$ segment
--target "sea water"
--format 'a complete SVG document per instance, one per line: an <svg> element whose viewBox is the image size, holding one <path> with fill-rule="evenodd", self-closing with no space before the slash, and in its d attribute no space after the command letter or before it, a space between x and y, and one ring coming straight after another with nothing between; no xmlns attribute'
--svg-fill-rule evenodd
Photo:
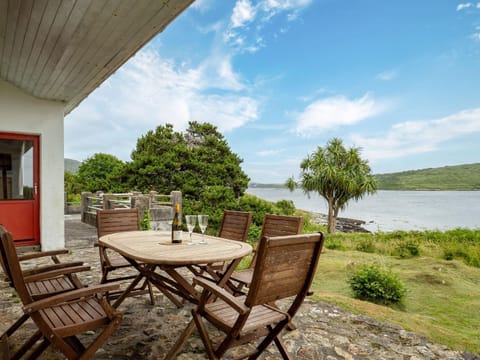
<svg viewBox="0 0 480 360"><path fill-rule="evenodd" d="M339 217L358 219L366 222L364 227L371 231L418 230L445 230L459 228L480 229L480 191L378 191L373 195L368 195L358 201L353 200L349 202L346 209L340 212ZM311 192L309 197L301 190L290 191L284 188L249 188L246 192L269 201L292 200L297 208L313 212L327 213L327 202L320 196Z"/></svg>

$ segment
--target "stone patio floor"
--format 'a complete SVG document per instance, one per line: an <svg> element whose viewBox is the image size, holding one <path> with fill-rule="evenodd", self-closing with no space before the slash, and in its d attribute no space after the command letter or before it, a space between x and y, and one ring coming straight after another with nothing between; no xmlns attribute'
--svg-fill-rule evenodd
<svg viewBox="0 0 480 360"><path fill-rule="evenodd" d="M363 316L348 313L328 303L307 299L294 320L298 328L293 331L285 331L283 337L293 359L311 360L324 359L452 359L480 359L479 355L451 350L440 344L434 344L424 337L404 330L398 326L385 323ZM128 298L118 309L124 313L122 324L92 359L162 359L190 320L191 305L187 304L179 310L160 293L156 292L156 305L150 306L147 295L134 298ZM71 249L71 254L62 257L63 261L74 260L82 260L92 267L91 271L79 276L85 284L98 284L100 271L98 260L98 250L91 245L96 238L96 229L80 222L78 215L67 216L65 218L66 239L67 247ZM0 281L0 334L23 313L21 307L13 292L4 281ZM198 336L194 331L177 359L206 359L203 344ZM36 329L30 320L15 336L12 342L13 346L18 345ZM281 358L273 344L259 358L268 360ZM50 346L40 359L63 359L62 354ZM227 355L237 355L245 351L248 345L237 349ZM89 335L84 337L88 341Z"/></svg>

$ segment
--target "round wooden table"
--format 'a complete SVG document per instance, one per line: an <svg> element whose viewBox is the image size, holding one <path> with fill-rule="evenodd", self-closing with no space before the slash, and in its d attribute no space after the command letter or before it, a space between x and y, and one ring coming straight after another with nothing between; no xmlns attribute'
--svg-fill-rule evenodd
<svg viewBox="0 0 480 360"><path fill-rule="evenodd" d="M203 235L196 233L191 234L195 245L188 245L189 234L183 231L183 241L180 245L171 243L171 233L167 231L130 231L110 234L100 237L99 245L113 250L119 253L138 269L139 275L129 286L121 297L113 304L117 307L142 278L147 277L161 291L179 307L182 303L171 296L174 294L184 298L189 301L197 303L200 295L188 279L178 269L183 268L192 270L191 265L199 265L225 261L230 263L222 276L215 280L220 286L224 286L231 274L242 258L252 252L252 247L248 243L236 241L218 237L205 235L206 244L200 244ZM160 268L167 276L157 271Z"/></svg>

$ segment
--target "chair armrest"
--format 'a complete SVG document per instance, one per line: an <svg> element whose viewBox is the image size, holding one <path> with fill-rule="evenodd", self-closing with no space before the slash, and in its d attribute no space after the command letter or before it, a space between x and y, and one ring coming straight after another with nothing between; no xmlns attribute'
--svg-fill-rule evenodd
<svg viewBox="0 0 480 360"><path fill-rule="evenodd" d="M195 277L194 282L210 292L214 295L220 298L224 301L239 313L243 314L247 313L250 309L241 302L240 303L239 298L234 296L213 282L209 280L205 279L201 277Z"/></svg>
<svg viewBox="0 0 480 360"><path fill-rule="evenodd" d="M19 261L21 261L39 258L50 256L54 256L59 255L66 254L70 253L68 249L59 249L61 250L56 250L37 252L26 253L24 254L18 255Z"/></svg>
<svg viewBox="0 0 480 360"><path fill-rule="evenodd" d="M105 284L88 287L76 290L69 291L64 293L52 296L33 302L24 306L24 312L29 313L37 311L46 308L54 306L69 301L79 299L85 297L89 297L97 294L104 293L115 290L119 289L119 284Z"/></svg>
<svg viewBox="0 0 480 360"><path fill-rule="evenodd" d="M28 283L29 282L38 281L46 279L49 279L63 275L81 272L86 271L90 271L91 267L87 265L79 266L63 268L50 271L43 272L24 276L24 281Z"/></svg>
<svg viewBox="0 0 480 360"><path fill-rule="evenodd" d="M84 264L82 261L76 261L78 262L73 262L54 264L28 269L22 271L23 275L26 276L41 273L58 269L80 266Z"/></svg>

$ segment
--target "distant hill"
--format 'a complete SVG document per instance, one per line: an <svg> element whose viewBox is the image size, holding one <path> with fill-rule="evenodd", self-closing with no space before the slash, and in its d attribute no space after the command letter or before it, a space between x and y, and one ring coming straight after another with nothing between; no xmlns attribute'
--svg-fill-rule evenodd
<svg viewBox="0 0 480 360"><path fill-rule="evenodd" d="M65 171L67 171L71 173L77 173L79 167L81 163L82 162L72 159L65 158L64 161L64 165Z"/></svg>
<svg viewBox="0 0 480 360"><path fill-rule="evenodd" d="M401 172L375 175L378 182L378 189L383 190L480 190L480 162L474 164L470 164L413 170Z"/></svg>
<svg viewBox="0 0 480 360"><path fill-rule="evenodd" d="M480 162L473 164L469 164L431 168L384 174L375 174L378 184L378 190L480 190ZM250 183L248 187L255 188L281 188L286 187L282 184L272 184Z"/></svg>

